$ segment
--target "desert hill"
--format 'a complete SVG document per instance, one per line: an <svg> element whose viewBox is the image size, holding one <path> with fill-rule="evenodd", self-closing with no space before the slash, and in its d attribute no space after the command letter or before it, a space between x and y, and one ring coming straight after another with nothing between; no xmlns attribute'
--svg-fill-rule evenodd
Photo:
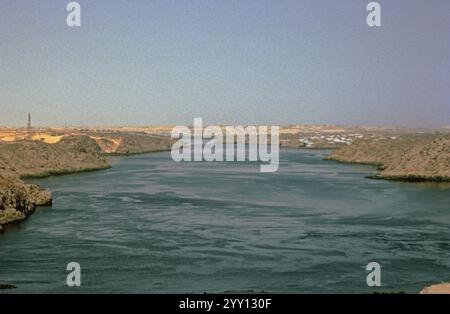
<svg viewBox="0 0 450 314"><path fill-rule="evenodd" d="M336 161L356 163L374 164L380 166L380 172L373 178L378 178L394 180L423 181L450 181L450 135L446 134L418 134L414 135L403 135L398 137L373 140L373 139L355 141L352 145L343 146L333 151L328 158Z"/></svg>

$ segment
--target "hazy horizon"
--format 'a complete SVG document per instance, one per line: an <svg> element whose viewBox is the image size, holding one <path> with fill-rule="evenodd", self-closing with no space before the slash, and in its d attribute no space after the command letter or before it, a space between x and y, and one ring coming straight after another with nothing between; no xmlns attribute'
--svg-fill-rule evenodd
<svg viewBox="0 0 450 314"><path fill-rule="evenodd" d="M382 27L369 28L366 23L366 6L370 1L295 0L165 1L93 1L80 0L82 23L80 29L66 26L66 0L17 1L0 3L0 126L26 127L28 111L32 113L33 126L42 126L112 126L191 125L195 117L202 117L206 124L282 125L309 124L386 126L439 128L450 125L450 18L450 1L436 0L431 4L420 0L380 1L382 9Z"/></svg>
<svg viewBox="0 0 450 314"><path fill-rule="evenodd" d="M315 123L299 123L277 124L256 124L232 123L210 123L204 120L203 123L203 127L212 125L225 126L234 126L241 125L245 126L252 125L275 125L281 127L311 126L348 127L384 128L414 129L435 130L446 130L450 129L450 125L432 126L416 126L372 124L351 124ZM35 124L32 119L32 127L37 128L115 128L128 128L165 127L184 126L193 127L193 121L182 124L139 124L92 124L88 125L82 124L67 125L63 124L57 125L59 124L52 125L36 123ZM27 130L27 120L24 120L22 124L12 125L14 124L0 124L0 128L14 128Z"/></svg>

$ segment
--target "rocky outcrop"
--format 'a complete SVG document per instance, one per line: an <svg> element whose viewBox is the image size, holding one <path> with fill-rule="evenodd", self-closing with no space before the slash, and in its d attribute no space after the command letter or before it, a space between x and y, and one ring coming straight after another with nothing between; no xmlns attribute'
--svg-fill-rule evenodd
<svg viewBox="0 0 450 314"><path fill-rule="evenodd" d="M0 226L8 223L25 219L35 211L36 206L48 206L52 204L52 193L35 185L26 184L18 178L31 177L39 177L107 168L110 167L105 160L100 149L95 141L86 136L73 136L64 138L56 144L49 144L37 141L26 141L10 143L0 143Z"/></svg>
<svg viewBox="0 0 450 314"><path fill-rule="evenodd" d="M37 206L51 206L53 201L51 191L47 189L44 189L36 185L28 184L27 187L28 192L27 195L30 201L36 205Z"/></svg>
<svg viewBox="0 0 450 314"><path fill-rule="evenodd" d="M420 290L420 294L450 294L450 283L443 283L439 284L437 284L424 288L421 292Z"/></svg>
<svg viewBox="0 0 450 314"><path fill-rule="evenodd" d="M411 135L385 139L381 140L363 140L357 141L351 145L342 147L332 152L327 158L335 161L354 163L373 164L379 167L380 172L372 177L378 179L413 181L450 181L450 135L435 134L433 135Z"/></svg>
<svg viewBox="0 0 450 314"><path fill-rule="evenodd" d="M0 290L13 289L17 288L16 287L15 285L8 284L4 284L0 283Z"/></svg>
<svg viewBox="0 0 450 314"><path fill-rule="evenodd" d="M52 201L51 191L42 189L35 185L28 185L23 183L20 179L11 177L0 176L0 226L8 223L25 219L35 211L36 206L42 206L51 205Z"/></svg>

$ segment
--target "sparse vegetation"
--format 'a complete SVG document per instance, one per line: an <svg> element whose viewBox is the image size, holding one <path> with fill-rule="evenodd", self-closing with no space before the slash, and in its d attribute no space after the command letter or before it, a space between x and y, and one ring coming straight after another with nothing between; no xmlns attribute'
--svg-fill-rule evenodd
<svg viewBox="0 0 450 314"><path fill-rule="evenodd" d="M383 179L405 181L432 181L439 182L450 181L450 135L440 134L421 134L419 135L403 135L395 139L388 138L381 140L358 140L354 144L342 147L333 151L327 159L350 163L372 164L379 166L379 173L370 177L376 179Z"/></svg>

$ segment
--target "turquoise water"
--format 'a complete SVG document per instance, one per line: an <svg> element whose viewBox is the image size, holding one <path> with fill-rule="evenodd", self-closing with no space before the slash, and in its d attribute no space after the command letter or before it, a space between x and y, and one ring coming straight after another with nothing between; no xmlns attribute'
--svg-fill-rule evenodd
<svg viewBox="0 0 450 314"><path fill-rule="evenodd" d="M428 284L450 280L450 192L448 186L411 184L365 179L375 169L369 166L350 165L321 160L328 151L282 150L280 169L277 173L260 173L256 163L174 163L167 152L112 159L113 168L103 171L55 177L32 181L51 189L54 195L54 207L40 209L25 222L11 226L0 237L0 282L15 284L18 288L10 292L44 292L48 293L95 292L127 292L148 293L185 292L192 293L253 291L303 293L349 293L381 291L402 291L415 293ZM382 288L373 289L366 286L366 265L372 261L380 262ZM66 287L66 265L73 260L81 265L81 288Z"/></svg>

